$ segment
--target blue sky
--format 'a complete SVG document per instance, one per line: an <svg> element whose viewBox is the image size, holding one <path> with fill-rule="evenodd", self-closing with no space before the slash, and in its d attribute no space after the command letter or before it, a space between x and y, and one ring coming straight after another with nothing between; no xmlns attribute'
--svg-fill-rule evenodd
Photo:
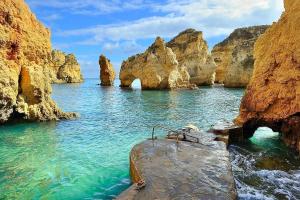
<svg viewBox="0 0 300 200"><path fill-rule="evenodd" d="M99 77L99 73L98 58L101 53L105 54L112 62L117 73L123 60L134 54L142 52L153 42L156 36L161 36L167 41L188 27L203 31L206 40L211 48L226 37L236 28L255 25L270 24L279 18L283 10L283 0L158 0L129 0L125 1L121 0L25 0L36 15L52 32L52 42L53 48L62 50L68 53L74 53L80 62L85 79Z"/></svg>

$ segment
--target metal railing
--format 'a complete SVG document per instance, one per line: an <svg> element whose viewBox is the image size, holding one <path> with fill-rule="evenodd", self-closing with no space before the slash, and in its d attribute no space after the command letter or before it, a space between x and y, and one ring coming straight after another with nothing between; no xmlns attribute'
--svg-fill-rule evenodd
<svg viewBox="0 0 300 200"><path fill-rule="evenodd" d="M151 139L154 140L158 137L155 137L155 129L160 128L160 129L168 131L167 137L168 135L168 137L172 134L170 133L175 133L177 142L179 141L179 136L181 135L183 136L183 140L186 140L188 136L189 137L190 137L196 140L197 143L199 143L199 138L196 137L188 134L188 133L186 132L191 130L191 128L186 128L187 130L184 129L180 130L174 130L164 126L157 124L159 125L155 125L152 129L152 135Z"/></svg>

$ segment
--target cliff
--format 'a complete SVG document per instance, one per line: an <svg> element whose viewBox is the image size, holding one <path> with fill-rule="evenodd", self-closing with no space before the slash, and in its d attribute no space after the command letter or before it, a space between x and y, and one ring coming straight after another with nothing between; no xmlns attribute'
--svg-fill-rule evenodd
<svg viewBox="0 0 300 200"><path fill-rule="evenodd" d="M83 75L82 77L80 66L74 54L65 54L64 52L57 50L52 50L50 59L49 68L48 66L50 78L52 83L79 83L83 82Z"/></svg>
<svg viewBox="0 0 300 200"><path fill-rule="evenodd" d="M109 60L103 55L102 54L99 58L100 74L101 85L104 86L112 86L114 84L115 76L115 72L113 66Z"/></svg>
<svg viewBox="0 0 300 200"><path fill-rule="evenodd" d="M236 119L236 123L243 125L246 135L251 135L259 126L267 126L282 133L282 137L286 144L293 148L300 150L300 28L299 24L300 18L300 1L289 0L285 0L285 11L278 22L273 24L257 41L255 45L254 54L255 62L253 75L241 104L239 117Z"/></svg>
<svg viewBox="0 0 300 200"><path fill-rule="evenodd" d="M254 45L257 39L266 31L269 26L266 25L262 26L256 26L236 29L230 36L220 43L214 46L212 53L213 58L217 65L215 83L224 83L224 87L246 87L250 81L253 71L254 60L253 55Z"/></svg>
<svg viewBox="0 0 300 200"><path fill-rule="evenodd" d="M50 31L47 29L37 20L23 0L2 0L0 3L0 124L12 120L16 119L37 120L49 120L74 117L75 113L65 113L60 110L50 96L51 92L51 87L48 75L48 66L50 62L51 45L50 42Z"/></svg>
<svg viewBox="0 0 300 200"><path fill-rule="evenodd" d="M175 54L176 54L176 58L179 64L179 68L186 68L190 76L190 83L200 86L201 85L212 85L214 82L214 74L216 67L216 65L211 56L208 47L207 42L203 38L202 32L192 29L188 29L182 32L169 42L167 43L167 47L170 47Z"/></svg>
<svg viewBox="0 0 300 200"><path fill-rule="evenodd" d="M176 56L171 49L167 47L165 41L159 37L155 41L144 53L136 55L123 62L122 64L120 73L121 87L130 87L132 83L135 79L140 79L142 87L142 89L165 89L184 88L189 87L189 75L185 68L179 69L178 61L176 60Z"/></svg>

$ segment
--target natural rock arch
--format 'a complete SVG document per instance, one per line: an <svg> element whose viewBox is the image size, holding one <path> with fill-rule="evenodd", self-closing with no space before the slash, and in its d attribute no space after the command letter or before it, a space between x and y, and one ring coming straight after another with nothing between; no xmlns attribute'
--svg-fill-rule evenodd
<svg viewBox="0 0 300 200"><path fill-rule="evenodd" d="M152 45L142 54L138 54L129 58L125 61L122 64L120 73L121 87L130 87L132 83L135 79L140 79L142 89L168 89L185 87L189 87L189 75L185 69L179 69L177 60L175 55L170 48L166 47L164 40L162 38L158 37Z"/></svg>

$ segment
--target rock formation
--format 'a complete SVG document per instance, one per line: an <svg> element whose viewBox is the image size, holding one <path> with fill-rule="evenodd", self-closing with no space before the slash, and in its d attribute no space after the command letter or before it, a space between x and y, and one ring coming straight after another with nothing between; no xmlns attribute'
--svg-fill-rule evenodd
<svg viewBox="0 0 300 200"><path fill-rule="evenodd" d="M50 41L50 31L47 29L37 20L23 0L1 0L0 3L0 124L12 120L16 119L39 120L49 120L74 117L75 113L62 113L50 97L51 91L51 85L47 74L48 72L47 68L50 61L51 46Z"/></svg>
<svg viewBox="0 0 300 200"><path fill-rule="evenodd" d="M212 53L214 60L217 65L216 76L215 83L224 83L224 87L246 87L250 80L253 72L253 68L254 62L253 53L254 45L259 36L265 32L269 26L265 25L263 26L256 26L245 28L241 28L237 29L227 38L222 42L218 44L213 48Z"/></svg>
<svg viewBox="0 0 300 200"><path fill-rule="evenodd" d="M192 29L188 29L182 32L169 42L167 43L167 47L170 47L175 54L180 68L186 68L190 76L190 83L200 86L201 85L212 85L214 82L214 77L216 65L211 56L208 47L207 42L203 38L202 32Z"/></svg>
<svg viewBox="0 0 300 200"><path fill-rule="evenodd" d="M112 86L114 84L115 76L115 72L112 64L111 64L109 59L108 59L103 55L102 54L99 58L100 71L100 75L101 85L104 86Z"/></svg>
<svg viewBox="0 0 300 200"><path fill-rule="evenodd" d="M50 78L52 83L78 83L83 82L83 78L81 72L80 66L76 58L73 54L68 54L67 56L64 52L57 50L53 50L51 54L50 65L48 69L49 69Z"/></svg>
<svg viewBox="0 0 300 200"><path fill-rule="evenodd" d="M130 57L127 61L123 62L120 74L121 86L124 87L129 87L135 79L140 79L142 84L142 89L164 89L185 88L189 88L202 85L212 85L214 81L214 73L216 66L209 52L207 44L203 38L202 33L192 29L187 29L166 44L162 39L158 37L155 42L145 53Z"/></svg>
<svg viewBox="0 0 300 200"><path fill-rule="evenodd" d="M272 128L275 131L281 132L283 140L291 147L300 150L300 27L299 23L300 19L300 1L290 0L285 0L285 11L278 22L273 24L257 41L255 45L254 56L255 60L253 76L248 87L241 103L240 114L236 121L237 124L241 124L244 128L244 135L250 137L258 127L265 126Z"/></svg>
<svg viewBox="0 0 300 200"><path fill-rule="evenodd" d="M167 47L163 39L162 40L159 36L155 41L144 53L136 55L131 57L126 61L125 60L122 64L120 73L121 87L130 87L132 83L135 79L140 79L142 87L142 89L166 89L181 88L185 88L190 86L189 81L190 76L185 68L179 68L178 61L176 60L176 56L171 49Z"/></svg>

